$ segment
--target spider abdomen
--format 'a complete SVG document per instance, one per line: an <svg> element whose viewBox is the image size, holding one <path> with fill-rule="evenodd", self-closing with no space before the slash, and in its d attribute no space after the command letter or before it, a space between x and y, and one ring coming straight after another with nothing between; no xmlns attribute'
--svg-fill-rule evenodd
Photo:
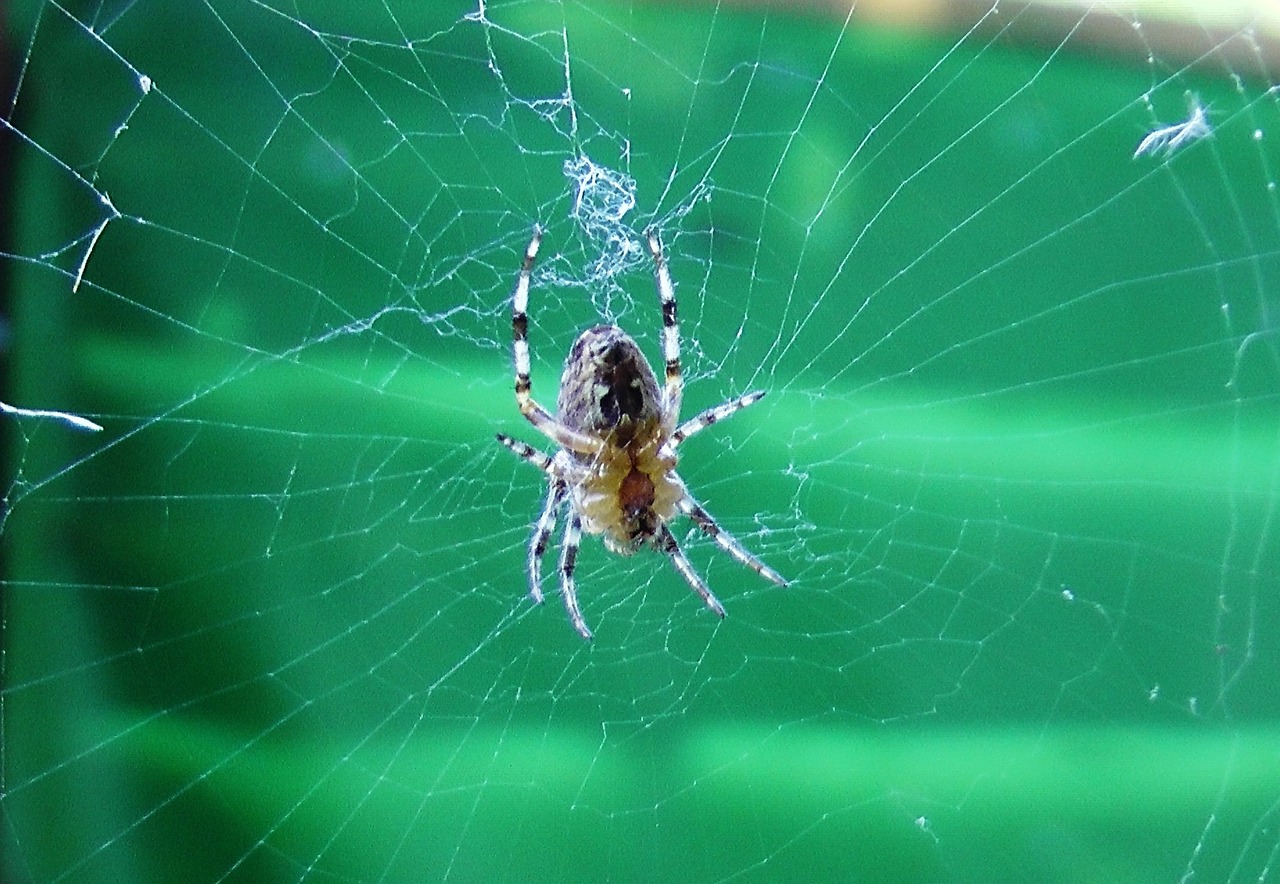
<svg viewBox="0 0 1280 884"><path fill-rule="evenodd" d="M599 325L582 332L573 344L562 374L557 416L566 426L610 437L617 445L645 444L648 440L643 437L659 431L660 396L656 378L634 339L615 325Z"/></svg>

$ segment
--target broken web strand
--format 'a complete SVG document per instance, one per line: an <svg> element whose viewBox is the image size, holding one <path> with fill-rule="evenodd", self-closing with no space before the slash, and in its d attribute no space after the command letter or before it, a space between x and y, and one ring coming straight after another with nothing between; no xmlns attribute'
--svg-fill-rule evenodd
<svg viewBox="0 0 1280 884"><path fill-rule="evenodd" d="M1140 141L1132 156L1136 159L1146 155L1161 155L1168 156L1191 143L1212 136L1212 129L1208 121L1207 110L1196 100L1192 100L1190 114L1186 120L1153 130Z"/></svg>
<svg viewBox="0 0 1280 884"><path fill-rule="evenodd" d="M101 432L104 428L95 422L84 417L70 413L52 410L19 408L0 401L0 412L20 418L47 419L56 420L76 429L94 432Z"/></svg>

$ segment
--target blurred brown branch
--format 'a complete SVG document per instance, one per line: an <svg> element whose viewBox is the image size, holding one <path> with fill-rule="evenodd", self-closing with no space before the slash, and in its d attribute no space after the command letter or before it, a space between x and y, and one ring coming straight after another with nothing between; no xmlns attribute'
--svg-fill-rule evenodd
<svg viewBox="0 0 1280 884"><path fill-rule="evenodd" d="M1121 60L1144 64L1151 54L1168 66L1214 67L1245 75L1280 75L1280 4L1270 0L1133 0L1110 2L1081 0L854 0L851 22L879 24L919 32L964 32L977 25L980 33L1000 31L1017 43L1058 45L1069 36L1071 46L1096 50ZM746 4L846 18L850 10L850 0L799 0L795 2L771 2L767 0L739 0Z"/></svg>

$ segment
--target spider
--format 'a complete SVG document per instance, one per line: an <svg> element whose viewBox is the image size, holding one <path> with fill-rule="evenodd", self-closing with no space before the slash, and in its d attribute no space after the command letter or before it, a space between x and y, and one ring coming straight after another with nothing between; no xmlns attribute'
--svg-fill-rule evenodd
<svg viewBox="0 0 1280 884"><path fill-rule="evenodd" d="M569 509L559 563L563 599L571 624L584 639L593 638L578 603L574 573L582 532L601 536L607 550L629 556L646 545L663 552L706 606L723 618L725 609L687 558L668 525L678 512L686 515L729 556L780 587L789 585L783 577L751 554L696 502L676 472L678 445L689 437L763 398L764 391L754 391L706 410L681 424L679 417L683 389L676 297L658 234L653 228L645 231L662 312L665 383L662 389L634 339L616 325L597 325L582 332L571 347L562 373L557 415L551 415L532 397L527 312L531 274L544 231L535 225L514 288L512 318L516 405L531 424L559 446L553 457L505 434L496 435L501 444L545 473L550 483L545 502L530 538L527 557L529 593L535 603L542 603L541 562L561 508L567 500Z"/></svg>

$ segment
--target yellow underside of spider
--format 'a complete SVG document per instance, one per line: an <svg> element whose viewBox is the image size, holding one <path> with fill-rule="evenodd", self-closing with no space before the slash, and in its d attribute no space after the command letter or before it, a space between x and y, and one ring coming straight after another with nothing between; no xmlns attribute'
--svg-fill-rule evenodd
<svg viewBox="0 0 1280 884"><path fill-rule="evenodd" d="M678 504L685 492L673 473L676 462L674 455L660 455L657 420L652 428L645 427L635 438L653 438L652 442L638 447L633 443L623 448L606 444L600 453L591 457L587 478L572 488L573 503L582 518L583 532L601 536L606 547L615 553L631 555L652 537L652 521L669 522L677 514Z"/></svg>

